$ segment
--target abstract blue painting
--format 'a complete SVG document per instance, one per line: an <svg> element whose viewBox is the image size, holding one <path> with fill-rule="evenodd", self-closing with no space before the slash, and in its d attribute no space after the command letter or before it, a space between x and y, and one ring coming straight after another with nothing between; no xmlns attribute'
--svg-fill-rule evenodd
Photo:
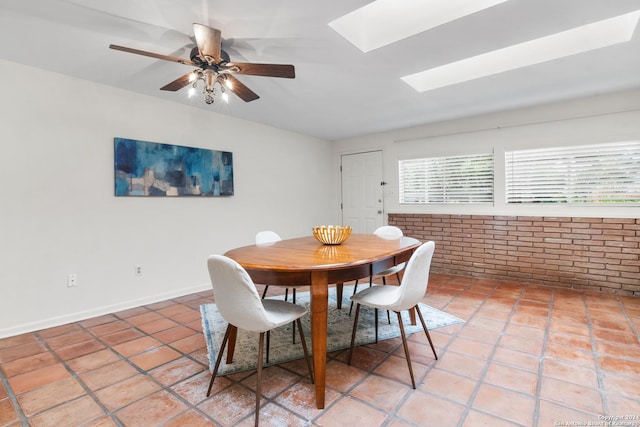
<svg viewBox="0 0 640 427"><path fill-rule="evenodd" d="M115 196L203 196L207 197L222 196L230 196L234 195L232 152L221 151L119 138L114 138L115 178Z"/></svg>

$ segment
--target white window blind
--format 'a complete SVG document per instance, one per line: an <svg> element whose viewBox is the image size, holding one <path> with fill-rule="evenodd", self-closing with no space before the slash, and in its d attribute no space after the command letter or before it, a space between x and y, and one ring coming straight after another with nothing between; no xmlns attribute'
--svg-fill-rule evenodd
<svg viewBox="0 0 640 427"><path fill-rule="evenodd" d="M488 203L493 202L493 154L476 154L470 155L430 158L412 159L399 161L399 203Z"/></svg>
<svg viewBox="0 0 640 427"><path fill-rule="evenodd" d="M590 145L524 150L506 152L505 160L506 176L506 203L553 203L576 204L594 203L621 204L633 204L640 203L640 142L634 141Z"/></svg>

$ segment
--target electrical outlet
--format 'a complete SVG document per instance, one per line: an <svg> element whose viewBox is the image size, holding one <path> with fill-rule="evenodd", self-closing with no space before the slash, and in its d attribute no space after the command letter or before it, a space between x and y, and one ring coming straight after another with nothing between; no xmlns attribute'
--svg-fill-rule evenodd
<svg viewBox="0 0 640 427"><path fill-rule="evenodd" d="M77 273L71 273L69 274L68 275L67 286L70 287L76 287L77 285Z"/></svg>
<svg viewBox="0 0 640 427"><path fill-rule="evenodd" d="M136 266L135 267L135 276L139 277L143 275L142 265L138 265Z"/></svg>

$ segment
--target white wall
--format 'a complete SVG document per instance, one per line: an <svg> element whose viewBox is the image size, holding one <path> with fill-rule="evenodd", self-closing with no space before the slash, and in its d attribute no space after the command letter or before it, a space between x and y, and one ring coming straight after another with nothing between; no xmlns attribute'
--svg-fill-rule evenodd
<svg viewBox="0 0 640 427"><path fill-rule="evenodd" d="M253 242L256 231L273 228L285 238L309 234L313 225L338 221L326 175L332 163L330 143L321 140L56 74L0 60L0 131L2 152L0 210L0 338L209 288L206 256ZM114 197L113 137L120 137L229 151L234 153L235 196L227 198L134 198ZM78 287L67 288L67 274L78 274ZM143 276L134 276L134 265L143 266Z"/></svg>
<svg viewBox="0 0 640 427"><path fill-rule="evenodd" d="M539 107L493 114L382 133L338 141L334 143L333 162L339 164L341 155L372 150L383 150L385 190L385 212L390 213L429 213L507 215L526 215L635 218L640 217L640 207L599 207L507 205L504 200L504 151L516 148L535 148L543 146L565 146L629 140L640 140L640 90L615 93ZM443 204L418 205L400 204L398 200L398 160L402 159L465 154L488 153L493 151L495 161L495 201L493 205ZM336 174L333 184L339 190L340 176Z"/></svg>

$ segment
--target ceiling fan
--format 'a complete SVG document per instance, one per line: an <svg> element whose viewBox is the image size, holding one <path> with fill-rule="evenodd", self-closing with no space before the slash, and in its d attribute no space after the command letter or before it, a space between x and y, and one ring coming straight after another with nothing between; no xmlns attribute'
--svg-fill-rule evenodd
<svg viewBox="0 0 640 427"><path fill-rule="evenodd" d="M225 89L230 90L247 103L260 97L236 78L234 74L289 78L295 78L295 70L293 65L249 63L237 62L231 62L228 54L221 47L221 31L201 24L194 23L193 26L196 45L192 50L189 59L160 54L111 44L109 48L150 57L197 67L194 71L190 72L163 86L160 90L177 91L191 84L193 93L199 81L203 81L205 100L206 104L213 104L216 93L216 83L220 87L224 97L226 97Z"/></svg>

